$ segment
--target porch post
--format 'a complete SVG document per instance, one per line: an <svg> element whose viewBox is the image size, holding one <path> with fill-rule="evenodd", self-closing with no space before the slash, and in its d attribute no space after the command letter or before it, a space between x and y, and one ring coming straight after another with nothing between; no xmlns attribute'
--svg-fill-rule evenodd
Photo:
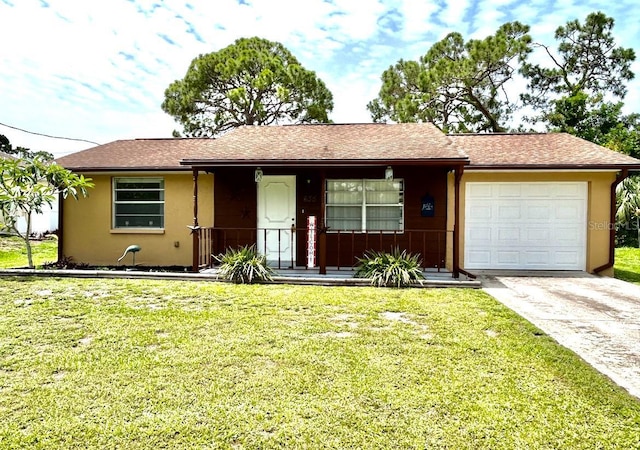
<svg viewBox="0 0 640 450"><path fill-rule="evenodd" d="M326 237L327 229L325 219L326 193L326 174L324 169L320 172L321 178L321 204L320 219L318 229L318 249L317 247L318 255L319 274L326 275Z"/></svg>
<svg viewBox="0 0 640 450"><path fill-rule="evenodd" d="M199 237L198 210L198 171L196 168L192 168L193 178L193 226L191 227L192 231L192 272L199 272L199 260L200 252Z"/></svg>
<svg viewBox="0 0 640 450"><path fill-rule="evenodd" d="M460 274L459 252L460 250L460 225L459 221L460 213L460 186L463 173L463 166L455 166L455 180L454 217L453 240L453 277L457 279Z"/></svg>

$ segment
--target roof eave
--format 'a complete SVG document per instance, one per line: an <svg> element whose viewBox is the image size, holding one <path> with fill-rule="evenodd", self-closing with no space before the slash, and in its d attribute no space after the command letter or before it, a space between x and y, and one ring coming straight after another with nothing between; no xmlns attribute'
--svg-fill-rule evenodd
<svg viewBox="0 0 640 450"><path fill-rule="evenodd" d="M640 164L472 164L467 167L472 170L554 170L574 170L578 171L583 170L619 170L626 169L632 171L640 171Z"/></svg>
<svg viewBox="0 0 640 450"><path fill-rule="evenodd" d="M188 167L164 166L147 166L125 167L120 167L116 166L110 167L98 167L86 166L82 167L62 166L64 168L74 172L146 172L169 171L183 172L189 170Z"/></svg>
<svg viewBox="0 0 640 450"><path fill-rule="evenodd" d="M242 159L232 160L192 159L184 159L180 161L180 165L195 167L251 167L255 166L266 167L329 167L333 166L348 167L377 166L396 165L394 166L413 165L422 165L426 166L435 165L467 165L471 162L466 157L462 158L438 158L416 159L357 159L349 160L341 159L331 160L327 159L319 160L277 160L273 159L251 160Z"/></svg>

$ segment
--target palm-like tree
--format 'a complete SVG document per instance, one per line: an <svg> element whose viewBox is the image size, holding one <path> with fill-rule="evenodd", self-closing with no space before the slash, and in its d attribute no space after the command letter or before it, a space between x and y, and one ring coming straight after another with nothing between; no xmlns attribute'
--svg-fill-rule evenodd
<svg viewBox="0 0 640 450"><path fill-rule="evenodd" d="M631 224L635 222L636 229L638 233L638 246L640 247L640 176L633 176L625 179L617 186L616 190L617 204L616 219L618 224Z"/></svg>

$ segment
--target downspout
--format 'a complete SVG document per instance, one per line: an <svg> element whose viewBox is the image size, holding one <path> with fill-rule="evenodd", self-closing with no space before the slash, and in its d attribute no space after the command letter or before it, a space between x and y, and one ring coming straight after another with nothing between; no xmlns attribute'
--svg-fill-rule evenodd
<svg viewBox="0 0 640 450"><path fill-rule="evenodd" d="M615 256L615 243L616 231L615 227L617 204L616 189L619 183L620 183L630 175L628 169L623 169L617 176L616 179L611 185L610 200L610 220L609 225L610 231L609 254L609 259L607 263L594 269L593 272L598 273L611 268L614 266Z"/></svg>
<svg viewBox="0 0 640 450"><path fill-rule="evenodd" d="M63 226L64 220L63 208L64 210L64 199L62 193L58 193L58 227L57 234L58 238L57 259L58 263L64 260L64 251L63 247L64 241L64 232Z"/></svg>

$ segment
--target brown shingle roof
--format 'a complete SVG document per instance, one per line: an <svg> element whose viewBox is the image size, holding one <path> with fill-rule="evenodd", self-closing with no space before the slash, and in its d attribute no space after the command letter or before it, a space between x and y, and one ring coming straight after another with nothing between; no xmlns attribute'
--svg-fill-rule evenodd
<svg viewBox="0 0 640 450"><path fill-rule="evenodd" d="M77 171L102 170L164 170L187 169L185 165L180 165L180 160L197 161L211 165L263 163L267 162L292 164L309 162L342 163L347 161L362 162L380 162L404 160L408 162L420 160L426 161L455 159L465 161L466 155L451 144L449 139L431 124L355 124L341 125L330 124L324 125L256 126L241 126L217 139L142 139L117 141L63 157L57 160L60 165Z"/></svg>
<svg viewBox="0 0 640 450"><path fill-rule="evenodd" d="M608 149L572 135L564 133L535 133L531 134L475 134L453 135L449 136L455 145L469 155L471 163L469 168L541 168L552 167L563 168L635 166L640 169L640 160L631 157Z"/></svg>
<svg viewBox="0 0 640 450"><path fill-rule="evenodd" d="M167 139L148 139L120 140L67 155L56 160L56 162L66 168L77 171L110 170L167 170L188 169L180 165L180 160L195 147L201 145L207 145L210 139L194 139L171 138Z"/></svg>
<svg viewBox="0 0 640 450"><path fill-rule="evenodd" d="M573 136L562 133L536 134L482 134L446 135L431 124L330 124L326 125L244 126L236 129L217 139L200 139L192 138L119 140L60 158L56 161L64 167L77 171L158 170L188 170L190 165L278 165L385 164L410 164L418 162L453 161L460 163L470 161L470 167L479 169L508 168L615 168L624 167L640 169L640 161Z"/></svg>
<svg viewBox="0 0 640 450"><path fill-rule="evenodd" d="M243 126L217 139L211 148L199 148L198 153L184 159L193 162L202 161L215 162L223 164L236 161L319 162L347 162L352 161L365 162L447 160L456 159L466 160L465 153L454 147L448 138L441 131L431 124L415 124L345 124L277 126L269 127Z"/></svg>

